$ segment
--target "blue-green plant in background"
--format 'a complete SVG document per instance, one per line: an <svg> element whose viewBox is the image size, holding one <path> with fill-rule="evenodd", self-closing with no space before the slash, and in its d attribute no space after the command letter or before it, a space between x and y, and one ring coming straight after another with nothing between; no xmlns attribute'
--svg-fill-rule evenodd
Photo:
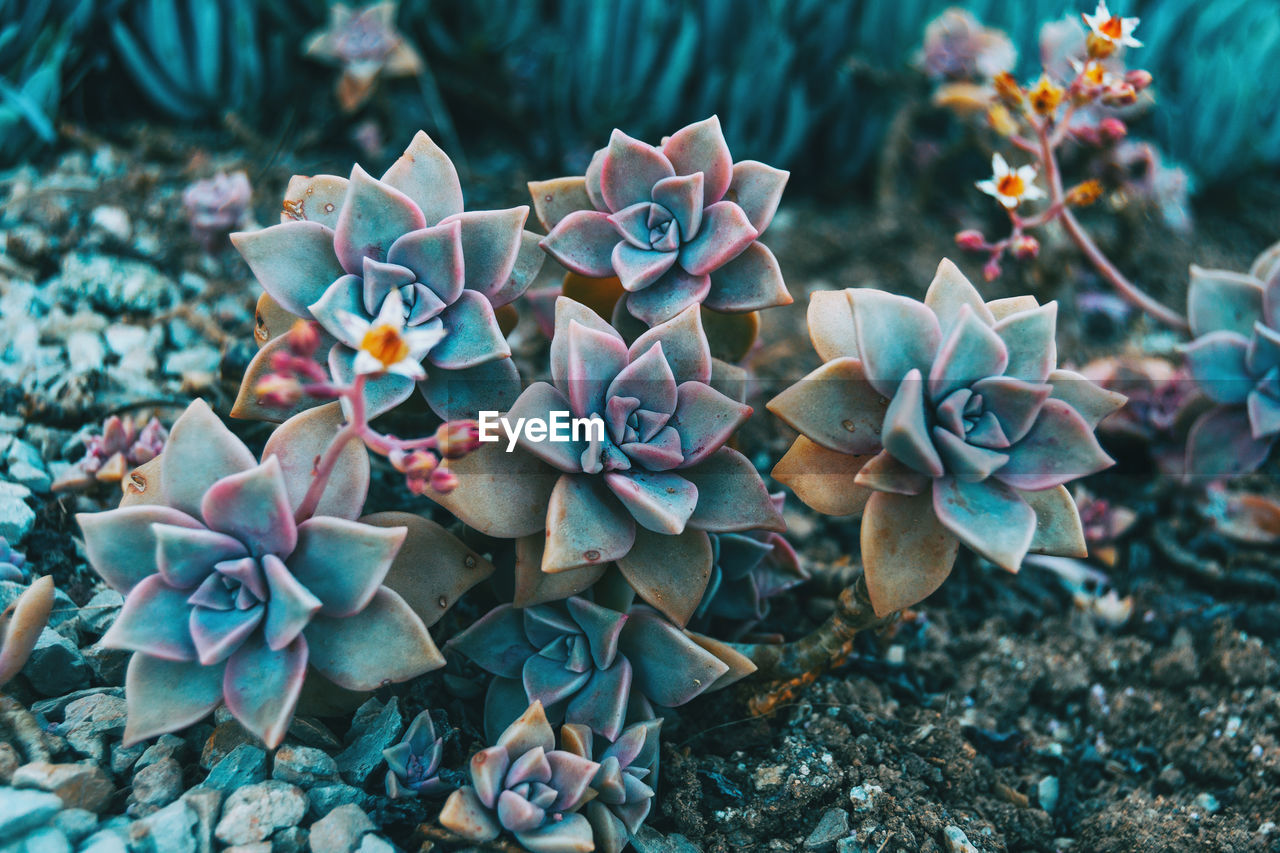
<svg viewBox="0 0 1280 853"><path fill-rule="evenodd" d="M28 152L33 141L48 145L56 139L55 122L66 76L66 66L79 50L74 36L87 19L91 4L88 0L0 0L0 165Z"/></svg>

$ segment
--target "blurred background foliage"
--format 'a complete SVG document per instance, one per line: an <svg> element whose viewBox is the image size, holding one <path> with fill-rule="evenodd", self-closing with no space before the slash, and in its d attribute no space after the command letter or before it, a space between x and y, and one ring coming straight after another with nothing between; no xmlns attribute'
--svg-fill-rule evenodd
<svg viewBox="0 0 1280 853"><path fill-rule="evenodd" d="M417 127L488 150L507 149L539 173L577 173L614 126L651 141L688 122L718 112L736 157L762 159L793 170L798 184L820 180L827 189L865 176L903 99L927 98L927 84L912 63L927 23L948 6L960 6L1008 33L1019 50L1019 72L1028 78L1039 72L1037 36L1041 24L1079 13L1079 3L1033 0L579 0L401 0L397 25L427 61L418 81L391 81L368 107L386 136L397 140ZM329 96L335 72L301 56L307 34L325 25L329 7L321 0L0 0L0 162L20 160L55 138L60 122L95 127L141 119L186 125L237 126L295 149L305 140L349 145L358 116L341 116ZM1127 0L1116 11L1141 15L1143 47L1131 60L1154 73L1157 103L1138 128L1195 175L1201 187L1280 161L1280 110L1276 109L1273 80L1280 65L1280 20L1274 0Z"/></svg>

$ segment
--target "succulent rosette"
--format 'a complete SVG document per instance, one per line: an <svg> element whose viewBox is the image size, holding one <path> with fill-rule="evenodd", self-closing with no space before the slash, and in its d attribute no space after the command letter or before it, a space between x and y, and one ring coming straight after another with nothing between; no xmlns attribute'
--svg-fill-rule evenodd
<svg viewBox="0 0 1280 853"><path fill-rule="evenodd" d="M165 452L141 471L146 492L124 500L120 509L78 516L90 565L108 584L126 597L119 616L101 640L104 646L132 651L125 684L128 713L125 741L130 743L190 725L222 704L251 732L273 748L284 738L309 670L323 681L353 691L367 691L441 667L444 661L426 630L440 608L487 574L480 565L466 578L461 564L450 574L465 548L424 518L401 523L401 513L357 519L370 481L367 453L357 442L346 445L312 514L295 518L311 485L313 461L340 427L336 403L298 415L275 431L260 463L202 401L195 401L175 423ZM393 575L402 578L411 571L436 578L424 587L406 580L403 596L389 587Z"/></svg>
<svg viewBox="0 0 1280 853"><path fill-rule="evenodd" d="M1192 475L1217 478L1229 477L1255 470L1265 460L1280 433L1280 243L1258 256L1247 274L1192 267L1188 299L1188 318L1194 339L1185 349L1186 364L1194 381L1215 406L1198 417L1188 436L1186 471Z"/></svg>
<svg viewBox="0 0 1280 853"><path fill-rule="evenodd" d="M556 331L551 346L551 381L529 385L505 416L513 423L523 418L550 422L556 411L594 422L598 430L579 432L575 441L537 441L521 430L516 454L488 443L453 466L459 487L435 499L480 533L501 538L517 538L516 605L525 606L561 599L590 588L613 562L640 597L682 626L697 607L712 572L710 534L760 528L781 531L785 525L752 463L724 443L752 410L710 386L712 364L697 305L645 332L630 345L592 310L562 296L557 303Z"/></svg>
<svg viewBox="0 0 1280 853"><path fill-rule="evenodd" d="M960 542L1008 571L1017 571L1028 551L1084 557L1087 553L1074 500L1063 484L1113 464L1093 435L1097 422L1124 403L1124 396L1103 390L1078 374L1056 368L1056 302L1040 306L1030 296L986 302L953 264L943 260L923 302L870 288L814 293L809 310L810 334L824 365L771 401L768 408L802 434L772 473L811 507L832 515L862 513L861 548L868 591L876 612L882 615L910 606L933 592L950 573Z"/></svg>
<svg viewBox="0 0 1280 853"><path fill-rule="evenodd" d="M620 735L630 707L640 707L652 716L651 704L676 708L710 689L732 682L731 667L649 608L640 606L623 613L578 597L561 602L519 609L506 605L499 606L449 642L448 648L460 652L494 676L487 693L485 709L486 730L491 737L507 726L532 701L541 702L552 723L566 722L586 726L611 742Z"/></svg>
<svg viewBox="0 0 1280 853"><path fill-rule="evenodd" d="M452 793L438 816L443 826L470 841L485 842L496 840L504 831L509 832L527 849L536 853L587 853L593 849L591 824L579 811L596 793L590 786L601 765L576 753L555 748L554 732L540 703L535 702L497 738L495 745L479 751L470 759L471 784Z"/></svg>
<svg viewBox="0 0 1280 853"><path fill-rule="evenodd" d="M380 78L414 76L422 72L424 63L420 55L396 28L397 2L384 0L355 9L339 1L330 5L328 26L309 35L304 50L306 56L343 68L336 86L336 95L343 112L352 113L369 101Z"/></svg>
<svg viewBox="0 0 1280 853"><path fill-rule="evenodd" d="M754 160L734 163L716 116L681 129L655 147L615 130L607 147L595 153L585 175L529 184L539 218L550 232L540 245L571 272L590 278L618 278L625 293L625 310L650 326L666 321L695 303L725 313L746 312L792 302L777 262L770 250L757 240L771 222L789 174Z"/></svg>
<svg viewBox="0 0 1280 853"><path fill-rule="evenodd" d="M809 576L794 548L780 533L765 530L712 534L713 562L712 574L702 601L694 617L694 624L701 630L715 620L733 626L732 630L739 635L753 627L768 615L772 598L804 582ZM781 514L784 495L777 493L770 497Z"/></svg>
<svg viewBox="0 0 1280 853"><path fill-rule="evenodd" d="M401 741L382 752L389 769L385 778L385 788L388 798L397 799L421 795L431 797L443 795L451 787L438 776L443 749L443 741L436 734L428 711L423 711L414 718Z"/></svg>
<svg viewBox="0 0 1280 853"><path fill-rule="evenodd" d="M271 301L259 305L259 321L268 339L246 372L234 415L278 417L280 413L257 405L257 381L270 372L273 355L285 347L283 336L297 318L317 321L328 335L328 366L338 382L349 383L356 373L355 360L361 346L347 315L373 323L389 296L398 296L406 329L444 333L424 354L427 377L419 386L430 407L443 418L472 417L480 409L506 409L520 391L519 377L494 311L523 294L544 260L535 235L523 230L529 207L465 212L457 172L446 154L421 131L401 157L378 180L356 165L349 178L327 175L293 177L287 190L281 224L231 237ZM371 415L385 411L410 397L416 382L405 374L388 372L368 380L367 394Z"/></svg>
<svg viewBox="0 0 1280 853"><path fill-rule="evenodd" d="M590 785L597 793L595 798L587 804L585 813L593 831L596 853L620 853L635 835L651 810L658 776L659 736L662 719L653 719L631 725L612 743L608 744L599 757L600 767ZM591 730L586 726L567 724L561 730L562 747L590 760L593 756L594 738Z"/></svg>

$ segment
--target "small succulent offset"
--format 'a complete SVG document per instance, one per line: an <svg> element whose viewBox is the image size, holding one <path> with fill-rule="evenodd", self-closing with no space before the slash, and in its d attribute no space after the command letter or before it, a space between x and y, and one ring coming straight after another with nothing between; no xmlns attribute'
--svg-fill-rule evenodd
<svg viewBox="0 0 1280 853"><path fill-rule="evenodd" d="M12 548L5 536L0 536L0 580L18 582L24 582L27 573L26 566L26 555Z"/></svg>
<svg viewBox="0 0 1280 853"><path fill-rule="evenodd" d="M625 309L649 326L664 322L695 303L723 313L747 312L792 302L773 254L757 240L771 222L789 174L756 161L733 162L716 116L680 129L656 148L615 129L607 147L595 153L585 175L529 184L539 218L550 232L541 245L559 262L577 275L598 279L617 277L626 293Z"/></svg>
<svg viewBox="0 0 1280 853"><path fill-rule="evenodd" d="M14 601L0 613L0 687L2 687L22 670L48 620L54 600L54 585L51 577L45 576L36 580Z"/></svg>
<svg viewBox="0 0 1280 853"><path fill-rule="evenodd" d="M600 767L590 785L597 793L596 798L587 803L586 816L592 827L596 853L620 853L639 829L651 810L658 776L659 736L662 719L653 719L631 725L599 755ZM566 724L561 731L562 747L590 760L593 756L593 732L586 726Z"/></svg>
<svg viewBox="0 0 1280 853"><path fill-rule="evenodd" d="M443 739L436 737L429 711L422 711L410 724L402 740L397 744L382 751L388 770L385 780L385 789L388 797L396 799L421 795L432 797L443 795L451 787L438 776L443 749Z"/></svg>
<svg viewBox="0 0 1280 853"><path fill-rule="evenodd" d="M833 515L862 513L861 539L867 589L876 614L884 615L916 603L934 591L948 576L961 542L1008 571L1017 571L1028 551L1085 557L1086 551L1075 503L1063 484L1113 464L1092 433L1098 421L1124 403L1124 398L1056 366L1056 302L1040 306L1029 296L985 302L952 262L943 260L923 302L868 288L814 293L809 310L810 334L824 365L771 401L768 408L802 434L773 472L812 508Z"/></svg>
<svg viewBox="0 0 1280 853"><path fill-rule="evenodd" d="M533 853L586 853L594 849L591 824L579 811L597 792L590 786L602 765L574 752L555 748L555 735L541 704L535 701L491 746L475 754L470 761L471 784L452 793L438 816L443 826L472 842L494 841L506 830Z"/></svg>
<svg viewBox="0 0 1280 853"><path fill-rule="evenodd" d="M621 335L589 308L561 296L550 354L552 383L536 382L525 389L506 416L512 424L523 418L551 423L555 412L569 412L590 427L570 441L536 441L521 429L516 454L489 443L456 465L460 488L438 500L480 533L500 538L520 538L516 606L525 606L561 599L588 589L613 562L641 598L682 626L695 610L710 577L713 554L708 534L756 529L784 530L784 523L755 468L743 455L723 445L752 410L710 386L712 362L696 304L644 333L628 347ZM489 466L485 476L463 476Z"/></svg>
<svg viewBox="0 0 1280 853"><path fill-rule="evenodd" d="M149 503L134 503L108 512L78 515L90 564L110 586L125 595L125 605L101 642L108 647L133 651L126 678L128 713L125 740L130 743L190 725L223 703L245 728L273 748L279 744L290 724L307 671L349 690L366 691L435 669L444 663L418 614L383 582L409 530L354 521L363 505L370 470L364 448L353 443L332 472L316 511L294 514L308 501L318 436L306 432L321 422L310 411L281 426L267 446L261 464L202 401L193 402L177 422L159 462L159 476L144 493Z"/></svg>
<svg viewBox="0 0 1280 853"><path fill-rule="evenodd" d="M1198 417L1188 436L1187 473L1200 477L1225 478L1255 470L1265 461L1280 432L1280 243L1260 253L1247 274L1192 267L1188 299L1188 314L1194 339L1185 349L1187 367L1201 390L1216 406Z"/></svg>
<svg viewBox="0 0 1280 853"><path fill-rule="evenodd" d="M104 421L101 434L89 436L85 443L85 455L53 484L54 490L87 488L95 482L106 483L119 483L135 468L156 458L163 450L169 434L159 420L153 417L140 427L131 415L112 415Z"/></svg>
<svg viewBox="0 0 1280 853"><path fill-rule="evenodd" d="M703 625L715 621L731 626L735 635L741 635L767 617L770 610L770 599L804 582L809 576L794 548L780 533L766 530L712 534L713 562L712 575L702 602L694 616L694 624L702 631ZM771 496L780 514L785 495L778 493Z"/></svg>
<svg viewBox="0 0 1280 853"><path fill-rule="evenodd" d="M199 242L207 253L224 247L230 233L244 227L252 198L252 190L246 173L242 169L229 174L220 172L213 177L193 182L183 190L183 204L192 236Z"/></svg>
<svg viewBox="0 0 1280 853"><path fill-rule="evenodd" d="M550 721L584 725L611 742L620 736L629 710L639 707L652 716L651 702L663 707L677 707L712 688L731 668L650 609L640 606L625 614L575 596L565 601L520 609L502 604L450 641L447 648L457 650L497 677L490 684L485 704L486 732L492 737L518 716L530 701L541 702Z"/></svg>
<svg viewBox="0 0 1280 853"><path fill-rule="evenodd" d="M272 370L272 358L286 346L284 336L296 318L317 321L325 333L329 367L336 382L349 383L357 372L357 353L378 342L365 335L384 310L396 310L406 330L432 333L421 350L403 354L426 362L422 393L440 417L473 416L480 409L507 410L519 392L519 377L494 311L523 294L544 260L535 235L522 231L529 207L465 212L457 172L448 157L425 133L419 132L401 158L378 180L356 165L349 179L331 175L294 176L287 191L281 223L262 230L232 234L232 239L270 298L258 308L270 338L248 368L234 414L267 418L280 416L259 405L256 384ZM404 371L386 371L370 377L366 388L371 418L411 396L416 379Z"/></svg>
<svg viewBox="0 0 1280 853"><path fill-rule="evenodd" d="M424 65L421 56L395 27L398 4L395 0L385 0L354 10L344 3L335 3L331 6L328 26L308 37L305 49L306 55L323 62L341 67L342 73L337 83L336 94L340 106L345 113L353 113L368 101L381 78L413 76L422 72Z"/></svg>

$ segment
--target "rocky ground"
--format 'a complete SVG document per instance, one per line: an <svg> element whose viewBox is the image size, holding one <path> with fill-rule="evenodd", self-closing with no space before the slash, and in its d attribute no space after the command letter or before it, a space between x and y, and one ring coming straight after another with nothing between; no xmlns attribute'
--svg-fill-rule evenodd
<svg viewBox="0 0 1280 853"><path fill-rule="evenodd" d="M755 684L694 702L666 724L659 803L636 846L640 853L747 850L879 853L898 851L1280 851L1280 562L1270 545L1242 549L1207 532L1195 502L1152 472L1141 448L1120 448L1121 473L1096 478L1089 488L1134 507L1140 521L1088 587L1035 565L1012 577L967 559L940 592L881 635L863 637L847 664L782 700L768 718L746 713ZM188 232L180 198L184 184L221 168L250 170L257 220L268 224L291 171L344 170L340 162L289 160L252 147L212 156L191 139L135 135L114 146L87 139L49 162L0 175L0 536L28 559L0 582L0 607L14 600L31 574L52 574L59 589L53 617L22 675L5 689L30 715L0 709L0 853L12 851L413 850L455 846L428 829L436 804L385 799L381 753L427 707L446 737L446 766L459 767L478 742L473 673L456 666L378 695L350 715L319 718L300 714L284 746L269 754L226 715L134 747L124 748L123 654L96 646L121 603L87 571L72 514L112 506L118 485L74 494L49 491L83 454L85 437L109 414L157 415L167 423L196 394L225 414L250 355L257 288L233 251L207 253ZM761 346L750 357L761 379L754 402L817 364L802 332L805 292L870 283L918 294L958 228L983 223L981 209L942 199L947 215L921 216L920 200L859 199L837 205L794 200L769 231L798 302L765 317ZM1103 218L1103 240L1129 247L1117 260L1176 305L1189 261L1240 268L1280 232L1274 186L1263 184L1246 198L1204 209L1194 241L1172 235L1131 211ZM1167 352L1175 341L1116 312L1091 315L1074 298L1095 285L1071 250L1049 239L1039 265L1009 272L990 295L1027 289L1064 302L1062 350L1077 359L1135 346ZM815 580L776 608L773 629L793 636L824 617L841 585L856 574L855 527L815 516L792 504L787 517ZM741 436L742 446L765 472L790 440L772 419L762 415ZM473 186L468 203L507 207L524 178L507 164ZM427 502L407 498L386 475L374 485L373 507L433 511ZM1172 520L1192 531L1174 560L1158 523ZM515 332L518 356L535 356L542 346L528 318ZM266 439L263 425L232 423L251 446ZM1268 584L1232 582L1241 562ZM441 636L471 615L463 611L435 629ZM1125 607L1102 606L1103 587L1115 591ZM1219 573L1195 571L1212 560Z"/></svg>

